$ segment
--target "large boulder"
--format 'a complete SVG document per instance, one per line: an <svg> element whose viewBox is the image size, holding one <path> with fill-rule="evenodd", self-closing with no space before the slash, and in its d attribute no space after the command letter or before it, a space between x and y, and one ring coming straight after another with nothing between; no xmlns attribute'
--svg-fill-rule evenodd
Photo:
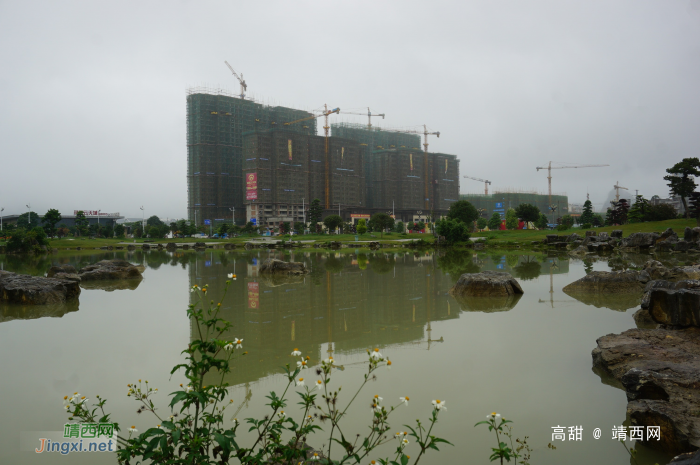
<svg viewBox="0 0 700 465"><path fill-rule="evenodd" d="M466 273L460 276L459 280L449 291L451 295L465 297L469 296L474 297L499 297L523 294L523 290L517 281L509 273L493 271L484 271L479 273Z"/></svg>
<svg viewBox="0 0 700 465"><path fill-rule="evenodd" d="M299 275L309 273L304 263L300 262L286 262L275 259L266 259L261 266L259 272L261 274L268 274L277 273L291 275Z"/></svg>
<svg viewBox="0 0 700 465"><path fill-rule="evenodd" d="M658 261L650 260L643 265L642 273L647 273L651 280L664 280L668 281L691 280L695 280L700 279L700 265L694 265L678 267L668 268Z"/></svg>
<svg viewBox="0 0 700 465"><path fill-rule="evenodd" d="M116 260L103 260L92 265L81 268L78 274L82 282L88 281L107 280L119 280L142 279L142 270L129 262L124 260L114 259Z"/></svg>
<svg viewBox="0 0 700 465"><path fill-rule="evenodd" d="M672 228L667 228L659 237L657 240L657 244L659 242L667 241L674 242L678 242L679 239L677 234L674 232Z"/></svg>
<svg viewBox="0 0 700 465"><path fill-rule="evenodd" d="M659 234L654 232L649 233L637 232L639 233L634 233L625 238L622 239L621 244L622 247L633 248L647 248L651 247L655 245L660 236Z"/></svg>
<svg viewBox="0 0 700 465"><path fill-rule="evenodd" d="M563 291L569 295L583 293L612 294L638 294L641 296L644 286L639 280L639 272L629 270L627 271L615 271L611 272L599 271L594 271L574 282L564 287Z"/></svg>
<svg viewBox="0 0 700 465"><path fill-rule="evenodd" d="M651 317L659 324L678 326L691 326L700 327L700 281L691 281L693 287L672 289L664 288L654 288L649 292L648 311ZM689 281L685 281L674 284L687 284Z"/></svg>
<svg viewBox="0 0 700 465"><path fill-rule="evenodd" d="M0 301L19 304L32 305L60 304L78 298L80 291L79 281L69 279L49 278L24 275L4 271L0 271Z"/></svg>
<svg viewBox="0 0 700 465"><path fill-rule="evenodd" d="M623 230L613 230L610 234L612 238L616 238L621 239L623 236Z"/></svg>
<svg viewBox="0 0 700 465"><path fill-rule="evenodd" d="M700 238L700 228L697 227L693 228L686 227L684 231L684 240L688 242L697 242Z"/></svg>
<svg viewBox="0 0 700 465"><path fill-rule="evenodd" d="M644 445L672 454L694 451L700 446L700 417L697 413L700 409L700 328L692 327L684 330L648 329L631 329L619 334L611 334L597 339L597 346L592 353L594 371L600 370L611 375L627 393L627 411L632 426L661 426L660 440L643 441Z"/></svg>

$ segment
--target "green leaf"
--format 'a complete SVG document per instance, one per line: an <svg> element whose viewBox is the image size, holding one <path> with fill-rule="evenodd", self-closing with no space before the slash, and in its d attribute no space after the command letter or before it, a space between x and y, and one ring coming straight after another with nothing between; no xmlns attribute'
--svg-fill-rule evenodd
<svg viewBox="0 0 700 465"><path fill-rule="evenodd" d="M169 406L172 408L172 407L183 399L187 397L187 393L183 391L177 391L170 394L171 395L175 394Z"/></svg>
<svg viewBox="0 0 700 465"><path fill-rule="evenodd" d="M407 465L407 464L409 460L408 456L407 456L404 454L402 454L401 459L401 465Z"/></svg>

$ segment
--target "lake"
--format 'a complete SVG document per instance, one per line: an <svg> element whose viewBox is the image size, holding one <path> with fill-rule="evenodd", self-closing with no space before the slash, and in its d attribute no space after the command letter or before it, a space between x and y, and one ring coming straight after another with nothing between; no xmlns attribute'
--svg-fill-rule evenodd
<svg viewBox="0 0 700 465"><path fill-rule="evenodd" d="M612 439L612 427L626 423L626 394L592 371L591 353L598 337L636 327L632 315L639 308L635 299L587 305L564 294L562 288L592 270L607 270L640 265L649 258L641 255L575 260L563 255L517 252L417 252L404 249L342 249L342 253L303 249L295 251L264 250L244 252L209 249L205 251L147 252L64 251L41 257L0 256L0 269L42 276L53 263L83 266L107 258L122 258L146 267L141 283L82 289L79 304L49 308L1 306L0 346L3 356L0 384L0 463L42 464L47 463L116 464L115 456L104 454L38 454L23 450L42 431L62 431L67 418L62 408L63 396L78 391L92 399L97 394L108 399L107 408L123 426L135 425L141 432L160 423L150 413L137 414L138 405L127 394L127 384L143 379L159 389L160 411L167 415L168 396L184 379L178 372L170 379L170 368L183 360L180 354L194 335L185 311L192 297L190 286L209 284L209 297L216 300L222 295L229 272L237 275L222 303L222 315L234 324L230 337L242 338L247 355L236 360L226 381L231 384L232 418L262 417L267 394L271 390L281 393L287 383L280 374L282 365L297 362L289 353L296 347L316 365L331 353L342 369L333 376L331 387L343 386L340 403L348 402L366 370L367 350L377 348L392 360L392 370L379 370L378 379L365 387L343 431L364 434L371 418L369 400L376 393L395 406L400 396L410 396L410 404L395 411L389 419L395 431L406 430L401 425L429 418L432 399L446 400L447 411L441 412L434 433L455 444L428 453L420 462L486 464L496 438L483 426L473 427L493 410L514 422L514 435L529 437L533 464L629 464L631 459L621 444ZM525 294L518 300L506 304L459 302L447 293L461 273L500 269L516 276ZM259 276L258 268L267 257L305 262L312 272L298 279L270 279ZM638 445L639 464L665 463L671 458ZM556 450L547 449L556 426L567 427L567 441L555 441ZM582 426L582 441L568 441L569 426ZM328 442L320 435L309 442L316 447ZM298 416L294 394L287 411ZM594 440L593 428L601 428L603 437ZM317 375L309 369L305 377L315 383ZM391 454L394 443L374 458ZM410 444L407 454L416 455L417 445Z"/></svg>

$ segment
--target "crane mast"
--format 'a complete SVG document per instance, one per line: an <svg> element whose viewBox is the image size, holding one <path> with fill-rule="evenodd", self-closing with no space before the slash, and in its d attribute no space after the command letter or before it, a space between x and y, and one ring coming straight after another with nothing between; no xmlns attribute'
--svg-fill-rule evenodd
<svg viewBox="0 0 700 465"><path fill-rule="evenodd" d="M247 85L244 79L243 78L243 73L239 76L234 70L230 64L225 60L225 63L232 73L238 80L240 84L240 95L241 99L245 99L245 92L247 89Z"/></svg>
<svg viewBox="0 0 700 465"><path fill-rule="evenodd" d="M491 184L491 181L469 176L464 175L463 177L466 178L482 182L486 183L485 184L485 195L488 195L488 185Z"/></svg>
<svg viewBox="0 0 700 465"><path fill-rule="evenodd" d="M343 113L346 114L359 115L368 117L368 121L367 128L370 132L372 128L372 124L371 121L372 117L376 117L381 116L383 120L385 116L385 114L372 114L372 113L369 107L367 109L367 113L349 112L344 111Z"/></svg>
<svg viewBox="0 0 700 465"><path fill-rule="evenodd" d="M581 165L559 166L552 166L553 161L550 161L547 166L541 167L536 167L536 171L547 169L548 173L548 200L550 212L553 211L553 207L551 198L552 194L551 181L552 177L551 172L552 169L561 169L578 168L601 167L606 167L611 165L605 164L591 164Z"/></svg>
<svg viewBox="0 0 700 465"><path fill-rule="evenodd" d="M629 190L628 188L620 186L619 181L614 185L614 189L616 190L616 198L615 203L619 202L620 198L620 189Z"/></svg>

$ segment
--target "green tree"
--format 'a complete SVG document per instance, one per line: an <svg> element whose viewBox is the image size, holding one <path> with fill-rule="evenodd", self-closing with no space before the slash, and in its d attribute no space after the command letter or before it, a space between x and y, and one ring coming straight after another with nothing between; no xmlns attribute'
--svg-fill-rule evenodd
<svg viewBox="0 0 700 465"><path fill-rule="evenodd" d="M357 233L361 235L365 234L367 231L366 220L363 218L358 221L357 229Z"/></svg>
<svg viewBox="0 0 700 465"><path fill-rule="evenodd" d="M305 228L305 224L302 222L295 222L294 225L294 229L298 235L303 235L304 233Z"/></svg>
<svg viewBox="0 0 700 465"><path fill-rule="evenodd" d="M540 215L535 225L538 229L545 229L547 228L549 223L547 218L545 214L544 213L540 213Z"/></svg>
<svg viewBox="0 0 700 465"><path fill-rule="evenodd" d="M403 222L402 221L398 221L400 222L397 222L394 229L395 229L395 232L400 233L404 233L405 231L405 226Z"/></svg>
<svg viewBox="0 0 700 465"><path fill-rule="evenodd" d="M65 223L60 223L56 230L56 235L60 238L67 236L69 233L69 229Z"/></svg>
<svg viewBox="0 0 700 465"><path fill-rule="evenodd" d="M339 227L342 226L343 222L342 218L338 215L330 215L323 220L323 224L325 225L329 232L334 231Z"/></svg>
<svg viewBox="0 0 700 465"><path fill-rule="evenodd" d="M530 222L534 223L538 220L540 215L540 211L537 206L526 203L521 203L515 210L517 217L521 219L526 222Z"/></svg>
<svg viewBox="0 0 700 465"><path fill-rule="evenodd" d="M681 162L677 163L672 167L666 170L668 175L664 176L664 180L668 181L671 195L675 195L680 196L683 204L686 218L689 218L689 214L686 199L696 189L697 185L695 182L694 177L700 176L700 160L696 157L684 158ZM698 223L700 226L700 218L698 218Z"/></svg>
<svg viewBox="0 0 700 465"><path fill-rule="evenodd" d="M606 212L604 223L607 226L612 226L614 221L614 215L613 210L612 208L608 208Z"/></svg>
<svg viewBox="0 0 700 465"><path fill-rule="evenodd" d="M500 229L500 224L501 226L502 221L501 217L499 213L494 212L490 219L489 218L488 225L489 229L495 231Z"/></svg>
<svg viewBox="0 0 700 465"><path fill-rule="evenodd" d="M291 230L291 226L289 222L283 222L280 228L280 233L283 234L288 234Z"/></svg>
<svg viewBox="0 0 700 465"><path fill-rule="evenodd" d="M567 214L568 215L564 215L561 219L561 224L565 225L568 228L566 229L573 227L574 223L574 220L572 216Z"/></svg>
<svg viewBox="0 0 700 465"><path fill-rule="evenodd" d="M156 226L160 227L164 225L164 222L160 220L159 216L153 215L146 220L146 225L149 226Z"/></svg>
<svg viewBox="0 0 700 465"><path fill-rule="evenodd" d="M469 202L465 200L460 200L451 204L448 211L447 217L453 219L461 221L470 229L479 216L477 209Z"/></svg>
<svg viewBox="0 0 700 465"><path fill-rule="evenodd" d="M593 221L593 211L592 203L590 200L586 200L583 206L583 210L580 219L581 224L592 223Z"/></svg>
<svg viewBox="0 0 700 465"><path fill-rule="evenodd" d="M31 212L24 213L19 216L16 223L18 228L21 228L29 231L40 225L40 220L39 216L36 212L30 211Z"/></svg>
<svg viewBox="0 0 700 465"><path fill-rule="evenodd" d="M636 195L635 203L633 204L628 213L628 221L631 223L637 223L641 222L648 221L650 202L641 195Z"/></svg>
<svg viewBox="0 0 700 465"><path fill-rule="evenodd" d="M75 222L76 228L80 236L88 234L88 229L89 221L82 210L77 212Z"/></svg>
<svg viewBox="0 0 700 465"><path fill-rule="evenodd" d="M124 238L125 233L125 229L124 225L120 224L117 224L114 229L114 231L115 235L119 238Z"/></svg>
<svg viewBox="0 0 700 465"><path fill-rule="evenodd" d="M451 243L463 242L469 239L468 227L460 220L458 220L448 217L439 220L436 224L436 231L439 236L443 236L446 242Z"/></svg>
<svg viewBox="0 0 700 465"><path fill-rule="evenodd" d="M592 225L595 227L600 227L604 225L604 221L603 217L599 214L594 214L593 216Z"/></svg>
<svg viewBox="0 0 700 465"><path fill-rule="evenodd" d="M323 208L321 206L319 199L314 199L311 203L309 210L309 220L312 226L311 230L315 230L317 225L321 220L323 212Z"/></svg>
<svg viewBox="0 0 700 465"><path fill-rule="evenodd" d="M482 230L485 229L488 224L488 221L484 218L481 217L477 219L477 227Z"/></svg>
<svg viewBox="0 0 700 465"><path fill-rule="evenodd" d="M49 245L45 230L40 227L36 227L27 232L24 228L18 228L13 232L11 237L7 243L7 251L15 253L26 253L33 252L37 253L41 252L41 246Z"/></svg>
<svg viewBox="0 0 700 465"><path fill-rule="evenodd" d="M514 230L518 228L518 217L515 210L511 208L506 211L506 228L509 230Z"/></svg>
<svg viewBox="0 0 700 465"><path fill-rule="evenodd" d="M391 229L394 224L394 220L391 216L386 213L375 213L370 220L370 224L373 231L378 231L381 233L381 237L383 237L383 232L387 229Z"/></svg>
<svg viewBox="0 0 700 465"><path fill-rule="evenodd" d="M44 224L44 229L49 237L52 237L56 235L56 225L60 222L62 218L60 212L56 209L49 209L42 219L42 223Z"/></svg>
<svg viewBox="0 0 700 465"><path fill-rule="evenodd" d="M678 214L674 207L669 204L659 204L657 205L650 205L647 215L647 221L663 221L677 218Z"/></svg>

